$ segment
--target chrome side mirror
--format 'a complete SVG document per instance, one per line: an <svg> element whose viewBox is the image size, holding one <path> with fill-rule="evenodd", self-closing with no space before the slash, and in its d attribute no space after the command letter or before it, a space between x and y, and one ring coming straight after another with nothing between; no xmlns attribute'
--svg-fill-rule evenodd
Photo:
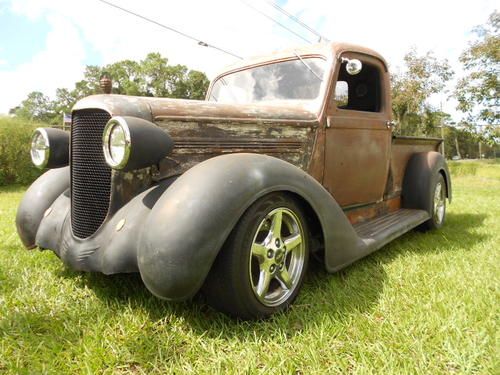
<svg viewBox="0 0 500 375"><path fill-rule="evenodd" d="M360 60L356 59L350 59L342 57L341 61L346 63L346 70L349 75L355 75L359 74L362 69L362 63Z"/></svg>

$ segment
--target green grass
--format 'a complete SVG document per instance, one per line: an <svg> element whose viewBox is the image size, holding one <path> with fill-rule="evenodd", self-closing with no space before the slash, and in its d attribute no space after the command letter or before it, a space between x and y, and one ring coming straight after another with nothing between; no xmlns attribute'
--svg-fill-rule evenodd
<svg viewBox="0 0 500 375"><path fill-rule="evenodd" d="M475 175L480 168L482 177L494 177L498 171L498 167L500 164L500 159L491 159L478 161L476 158L472 160L449 161L448 164L450 171L455 177L460 176Z"/></svg>
<svg viewBox="0 0 500 375"><path fill-rule="evenodd" d="M474 174L462 173L454 178L454 202L449 208L447 224L441 231L426 233L411 232L369 257L334 275L329 275L317 266L312 268L298 300L290 311L263 322L239 322L231 320L207 307L199 300L178 304L161 301L150 295L137 275L106 276L79 273L66 269L52 252L24 251L15 231L14 216L24 188L12 187L0 189L0 373L231 373L292 373L305 374L324 373L437 374L442 373L499 374L499 336L497 328L499 299L500 195L500 164L478 163Z"/></svg>

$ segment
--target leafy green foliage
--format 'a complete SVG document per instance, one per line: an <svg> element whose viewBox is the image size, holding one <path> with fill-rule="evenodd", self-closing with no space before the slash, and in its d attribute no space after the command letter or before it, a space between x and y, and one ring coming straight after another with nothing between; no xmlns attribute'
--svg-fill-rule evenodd
<svg viewBox="0 0 500 375"><path fill-rule="evenodd" d="M30 144L31 136L35 128L44 125L37 124L27 121L5 117L0 117L0 186L14 183L21 184L26 184L30 183L42 173L32 163L30 157Z"/></svg>
<svg viewBox="0 0 500 375"><path fill-rule="evenodd" d="M417 55L416 49L411 49L404 57L405 66L402 72L392 74L391 78L392 94L392 106L394 118L399 123L399 130L402 134L409 135L421 135L430 133L440 124L444 117L449 118L444 114L440 114L430 107L427 102L431 95L442 91L448 81L452 78L454 74L447 60L440 60L435 57L431 51L421 56Z"/></svg>
<svg viewBox="0 0 500 375"><path fill-rule="evenodd" d="M53 102L51 102L50 98L38 91L30 92L27 97L16 110L15 113L17 116L26 120L35 121L49 122L55 115Z"/></svg>
<svg viewBox="0 0 500 375"><path fill-rule="evenodd" d="M457 125L452 120L450 115L432 107L428 102L431 95L442 92L454 74L447 60L439 60L430 52L419 56L413 48L404 56L405 65L402 71L391 75L392 95L392 108L394 118L398 124L396 132L401 135L444 137L445 141L445 155L449 157L456 156L468 158L495 157L500 150L500 127L478 128L472 120L478 121L469 116L469 122L463 121ZM481 53L482 47L477 49L467 55L468 66L483 69L484 65L488 64L487 59L475 60L471 57ZM473 111L479 103L469 100L458 109L464 111ZM464 99L466 91L461 85L469 80L461 79L455 93L459 92ZM498 93L490 88L486 91L490 94L494 93L498 110ZM492 63L488 69L496 69L496 78L498 74L498 61L495 67ZM498 59L500 47L494 51ZM485 86L481 84L481 91L486 90ZM492 55L493 51L488 50L488 56ZM483 35L489 34L481 28Z"/></svg>
<svg viewBox="0 0 500 375"><path fill-rule="evenodd" d="M455 95L459 103L458 109L468 115L467 121L473 123L481 122L492 125L485 130L500 141L500 133L498 127L500 124L500 110L499 112L500 100L499 90L500 84L499 80L500 72L500 12L494 11L490 16L487 24L476 27L473 31L477 37L462 54L460 58L467 75L459 80L455 91Z"/></svg>
<svg viewBox="0 0 500 375"><path fill-rule="evenodd" d="M475 175L453 175L454 201L448 208L448 219L442 230L425 233L412 231L364 259L333 275L328 274L318 264L311 268L299 298L288 312L260 322L242 322L231 320L207 307L200 300L184 303L169 303L152 296L143 285L139 275L104 275L71 271L51 252L25 251L15 232L14 216L24 189L13 187L0 189L0 373L71 374L88 373L127 374L498 374L498 283L500 272L500 221L500 164L476 163Z"/></svg>
<svg viewBox="0 0 500 375"><path fill-rule="evenodd" d="M112 93L137 96L149 96L192 99L203 99L209 84L209 80L204 73L194 70L189 70L185 65L168 65L168 59L163 57L158 53L150 53L142 61L124 60L101 67L91 65L87 66L84 72L84 79L75 83L74 89L60 88L56 90L56 97L52 100L40 92L32 92L28 96L14 112L20 118L56 124L61 124L63 113L70 113L73 106L79 99L91 95L101 93L99 81L104 72L113 79Z"/></svg>

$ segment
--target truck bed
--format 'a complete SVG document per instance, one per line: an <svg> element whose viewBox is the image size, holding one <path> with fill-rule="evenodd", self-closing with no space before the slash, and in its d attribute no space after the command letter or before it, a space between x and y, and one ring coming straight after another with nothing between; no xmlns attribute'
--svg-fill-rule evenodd
<svg viewBox="0 0 500 375"><path fill-rule="evenodd" d="M439 138L404 136L393 135L392 140L392 149L390 169L392 184L388 196L397 196L401 192L404 175L408 161L413 154L422 152L437 151L439 152L443 139Z"/></svg>

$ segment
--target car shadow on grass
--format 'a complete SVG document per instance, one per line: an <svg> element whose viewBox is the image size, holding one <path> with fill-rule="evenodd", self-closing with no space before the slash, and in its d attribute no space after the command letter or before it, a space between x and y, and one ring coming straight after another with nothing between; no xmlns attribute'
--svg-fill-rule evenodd
<svg viewBox="0 0 500 375"><path fill-rule="evenodd" d="M139 309L147 312L152 322L161 321L163 329L168 330L168 321L182 319L195 333L208 337L229 339L236 336L241 340L271 339L277 335L291 337L306 330L315 329L323 320L347 321L352 314L370 312L376 307L387 277L385 269L394 259L406 256L426 256L430 254L467 249L478 243L487 239L488 235L477 230L484 222L486 215L480 214L457 214L449 213L445 227L441 230L423 233L416 230L408 233L375 253L332 275L327 273L318 262L313 261L299 297L288 311L276 315L265 321L247 322L232 319L214 310L205 304L202 295L197 295L192 301L177 303L160 300L149 293L138 274L131 274L106 276L101 274L76 272L65 268L59 273L60 277L73 279L77 285L91 289L96 297L106 302L108 308L118 311L125 308Z"/></svg>

